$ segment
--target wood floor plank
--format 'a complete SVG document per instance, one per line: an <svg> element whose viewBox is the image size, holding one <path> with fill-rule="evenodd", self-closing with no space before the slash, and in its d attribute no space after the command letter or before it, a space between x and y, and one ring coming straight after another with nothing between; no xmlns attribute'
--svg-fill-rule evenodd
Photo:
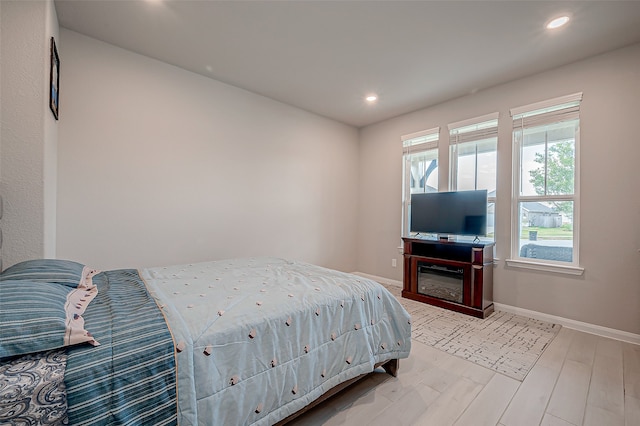
<svg viewBox="0 0 640 426"><path fill-rule="evenodd" d="M521 383L516 380L501 374L494 374L490 380L455 423L455 425L460 426L467 425L471 426L480 425L496 425Z"/></svg>
<svg viewBox="0 0 640 426"><path fill-rule="evenodd" d="M585 413L584 419L583 426L624 426L625 422L624 416L599 407L588 406Z"/></svg>
<svg viewBox="0 0 640 426"><path fill-rule="evenodd" d="M623 358L624 380L624 387L625 395L627 395L640 399L640 345L635 345L628 343L623 343Z"/></svg>
<svg viewBox="0 0 640 426"><path fill-rule="evenodd" d="M554 339L544 351L536 363L536 365L540 365L559 372L561 369L572 341L577 332L574 330L563 327Z"/></svg>
<svg viewBox="0 0 640 426"><path fill-rule="evenodd" d="M353 422L344 424L352 425L359 424L366 424L376 426L387 426L391 425L408 426L416 425L416 419L423 415L426 409L434 405L437 400L441 397L440 393L428 387L418 385L411 391L403 393L402 397L393 403L390 409L385 409L368 419L363 419L359 417L354 418Z"/></svg>
<svg viewBox="0 0 640 426"><path fill-rule="evenodd" d="M499 422L506 426L518 426L539 425L545 413L546 407L559 374L558 372L543 366L535 365L520 386Z"/></svg>
<svg viewBox="0 0 640 426"><path fill-rule="evenodd" d="M421 383L420 384L421 375L428 374L428 369L426 373L424 370L421 374L415 374L412 376L408 375L400 377L397 379L389 380L377 386L375 390L376 392L393 402L396 402L405 397L406 393L415 393L417 388L426 392L424 393L430 392L439 396L440 392Z"/></svg>
<svg viewBox="0 0 640 426"><path fill-rule="evenodd" d="M554 416L574 424L578 425L582 424L584 413L586 406L588 393L591 376L591 366L577 361L567 359L561 371L556 385L552 394L546 411Z"/></svg>
<svg viewBox="0 0 640 426"><path fill-rule="evenodd" d="M365 424L372 422L381 412L388 411L386 410L394 404L373 390L361 396L345 409L336 410L336 413L327 419L322 419L322 424L326 426L356 424L358 423ZM305 421L299 424L305 426L314 422Z"/></svg>
<svg viewBox="0 0 640 426"><path fill-rule="evenodd" d="M640 345L633 344L624 342L623 347L624 368L629 371L636 372L640 372Z"/></svg>
<svg viewBox="0 0 640 426"><path fill-rule="evenodd" d="M489 369L471 362L466 362L467 366L461 372L461 376L468 378L473 381L484 386L496 375L500 374ZM514 380L519 383L515 378Z"/></svg>
<svg viewBox="0 0 640 426"><path fill-rule="evenodd" d="M604 409L621 419L624 419L624 392L623 369L623 351L621 342L603 338L598 341L592 372L587 403L587 413L593 407Z"/></svg>
<svg viewBox="0 0 640 426"><path fill-rule="evenodd" d="M640 398L637 398L629 396L625 396L625 426L635 426L640 425Z"/></svg>
<svg viewBox="0 0 640 426"><path fill-rule="evenodd" d="M420 343L413 343L411 352L409 358L401 360L397 379L387 380L380 386L378 390L384 396L392 401L397 401L407 392L413 391L418 384L426 377L430 376L429 370L435 368L433 364L433 353L430 351L435 349L424 344Z"/></svg>
<svg viewBox="0 0 640 426"><path fill-rule="evenodd" d="M460 379L460 372L466 368L467 361L462 360L452 355L447 354L447 358L442 360L436 364L430 363L428 368L423 375L420 383L424 385L428 386L437 391L443 393L451 386Z"/></svg>
<svg viewBox="0 0 640 426"><path fill-rule="evenodd" d="M579 426L568 422L564 420L554 416L548 413L546 413L543 418L541 424L540 422L540 426Z"/></svg>
<svg viewBox="0 0 640 426"><path fill-rule="evenodd" d="M424 414L418 417L412 425L452 425L456 420L481 391L483 386L465 377L461 377L436 399L432 405L428 407Z"/></svg>
<svg viewBox="0 0 640 426"><path fill-rule="evenodd" d="M607 338L602 338L602 337L598 339L596 349L596 356L614 358L618 362L623 363L623 342Z"/></svg>
<svg viewBox="0 0 640 426"><path fill-rule="evenodd" d="M567 353L566 359L576 361L588 365L592 365L599 336L597 336L582 332L576 331L571 343L569 350Z"/></svg>
<svg viewBox="0 0 640 426"><path fill-rule="evenodd" d="M640 372L630 372L626 370L624 372L624 390L625 394L636 398L640 398Z"/></svg>

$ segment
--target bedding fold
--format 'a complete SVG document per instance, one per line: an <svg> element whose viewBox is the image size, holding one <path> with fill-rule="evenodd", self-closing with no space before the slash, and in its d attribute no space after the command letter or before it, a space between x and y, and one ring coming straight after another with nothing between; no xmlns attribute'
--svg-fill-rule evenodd
<svg viewBox="0 0 640 426"><path fill-rule="evenodd" d="M93 283L100 290L84 313L85 322L101 345L96 347L85 345L69 348L65 378L67 393L69 423L75 425L109 425L116 424L139 425L175 425L177 421L176 372L173 340L161 312L135 270L116 270L99 273L93 277Z"/></svg>

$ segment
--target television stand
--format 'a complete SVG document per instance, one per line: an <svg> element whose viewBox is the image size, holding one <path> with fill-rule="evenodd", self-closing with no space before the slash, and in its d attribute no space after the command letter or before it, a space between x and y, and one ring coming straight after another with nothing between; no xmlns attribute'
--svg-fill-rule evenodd
<svg viewBox="0 0 640 426"><path fill-rule="evenodd" d="M404 268L402 297L437 306L480 318L485 318L494 311L493 298L493 243L474 243L433 240L409 237L404 237Z"/></svg>

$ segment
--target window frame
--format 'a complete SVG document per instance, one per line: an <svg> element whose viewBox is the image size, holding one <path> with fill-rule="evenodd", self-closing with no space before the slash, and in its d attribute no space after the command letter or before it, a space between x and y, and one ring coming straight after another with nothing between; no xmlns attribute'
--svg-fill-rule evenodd
<svg viewBox="0 0 640 426"><path fill-rule="evenodd" d="M580 224L580 105L582 98L581 92L511 109L510 113L512 118L512 192L511 215L511 243L510 258L506 260L507 266L576 275L582 275L584 268L580 267L579 246ZM577 120L577 126L574 136L574 187L573 194L556 195L552 194L536 195L522 195L521 187L523 178L522 163L523 136L526 129L536 128L572 120ZM526 202L552 202L555 201L573 201L573 213L572 224L573 228L572 253L572 261L568 262L521 257L520 252L521 219L520 204ZM540 123L531 122L524 125L524 116L535 117ZM519 140L516 133L521 132ZM519 126L516 120L520 120Z"/></svg>
<svg viewBox="0 0 640 426"><path fill-rule="evenodd" d="M448 124L449 138L449 174L448 189L453 192L458 190L458 168L459 158L457 145L475 143L494 137L495 141L496 165L495 188L493 197L489 194L487 200L488 204L493 204L494 220L493 233L493 237L485 236L480 239L497 243L495 218L497 194L498 166L498 137L499 115L498 111L469 119ZM477 158L478 154L476 151L475 158L475 180L474 189L486 189L484 188L478 188L478 175Z"/></svg>
<svg viewBox="0 0 640 426"><path fill-rule="evenodd" d="M411 189L410 178L411 166L407 167L411 159L411 155L434 150L437 152L437 158L438 168L440 167L439 158L439 139L440 127L433 128L401 136L401 140L403 145L403 164L402 168L403 173L402 202L402 223L401 236L410 236L409 221L409 215L411 207ZM425 138L427 141L416 143L410 142L421 138Z"/></svg>

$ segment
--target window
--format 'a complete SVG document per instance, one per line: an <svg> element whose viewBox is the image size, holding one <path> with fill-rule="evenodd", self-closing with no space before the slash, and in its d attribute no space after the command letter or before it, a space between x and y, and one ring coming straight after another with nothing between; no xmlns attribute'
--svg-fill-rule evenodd
<svg viewBox="0 0 640 426"><path fill-rule="evenodd" d="M474 190L486 189L488 193L487 236L491 241L495 240L495 207L496 197L497 161L498 113L491 114L460 122L449 124L450 144L450 176L449 187L451 191Z"/></svg>
<svg viewBox="0 0 640 426"><path fill-rule="evenodd" d="M439 128L436 128L402 136L403 148L403 207L402 236L409 235L410 209L411 194L415 193L438 192L438 154Z"/></svg>
<svg viewBox="0 0 640 426"><path fill-rule="evenodd" d="M582 94L580 93L511 110L513 120L514 192L512 210L512 249L510 265L535 267L540 269L580 274L583 270L578 267L579 197L578 167L579 163L579 116Z"/></svg>

